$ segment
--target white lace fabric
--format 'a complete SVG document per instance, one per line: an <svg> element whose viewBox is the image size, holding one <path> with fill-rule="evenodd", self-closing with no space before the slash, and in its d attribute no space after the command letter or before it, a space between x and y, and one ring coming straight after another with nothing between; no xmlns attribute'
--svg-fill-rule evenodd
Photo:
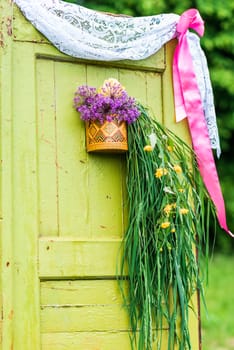
<svg viewBox="0 0 234 350"><path fill-rule="evenodd" d="M162 46L176 36L176 26L180 16L173 14L164 14L142 17L128 17L112 16L59 0L15 0L16 3L30 22L56 47L62 52L71 56L84 59L105 61L130 60L138 60L146 58L157 52ZM188 38L198 84L202 100L212 148L217 150L217 155L220 156L220 145L213 99L213 94L207 65L205 56L200 46L199 38L194 34L191 33Z"/></svg>

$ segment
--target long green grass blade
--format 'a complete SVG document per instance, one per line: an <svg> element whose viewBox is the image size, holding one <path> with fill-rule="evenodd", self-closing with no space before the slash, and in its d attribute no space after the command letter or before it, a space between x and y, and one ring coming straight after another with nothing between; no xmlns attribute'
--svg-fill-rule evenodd
<svg viewBox="0 0 234 350"><path fill-rule="evenodd" d="M163 127L155 120L148 116L148 111L140 104L141 115L137 121L129 126L128 130L129 144L129 152L127 156L127 186L129 213L129 224L123 242L123 254L120 275L124 276L124 266L127 266L129 277L129 287L127 295L121 287L124 298L124 302L129 314L132 330L131 340L132 349L141 350L161 349L163 328L168 328L168 350L177 348L182 350L191 349L190 334L188 325L189 317L190 300L194 292L199 290L202 296L203 276L200 272L200 260L202 255L206 256L206 264L209 251L209 218L211 214L216 215L200 177L193 152L179 137ZM145 151L144 147L149 144L152 134L156 142L152 152Z"/></svg>

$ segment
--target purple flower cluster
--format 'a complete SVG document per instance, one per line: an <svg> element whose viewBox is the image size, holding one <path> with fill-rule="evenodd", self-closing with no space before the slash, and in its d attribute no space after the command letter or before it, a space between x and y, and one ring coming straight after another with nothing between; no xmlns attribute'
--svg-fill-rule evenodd
<svg viewBox="0 0 234 350"><path fill-rule="evenodd" d="M139 117L140 113L137 107L137 103L135 98L128 96L126 90L122 87L118 81L113 82L111 78L110 81L105 81L103 87L98 90L98 92L96 88L84 85L78 87L75 93L74 102L74 107L80 114L81 119L85 121L96 120L100 121L102 123L107 120L107 121L111 121L115 119L119 121L125 121L129 124L135 121Z"/></svg>

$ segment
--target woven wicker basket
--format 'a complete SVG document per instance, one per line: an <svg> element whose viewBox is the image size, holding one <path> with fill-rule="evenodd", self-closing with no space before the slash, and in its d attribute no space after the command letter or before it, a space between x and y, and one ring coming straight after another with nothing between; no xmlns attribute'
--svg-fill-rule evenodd
<svg viewBox="0 0 234 350"><path fill-rule="evenodd" d="M105 152L120 153L128 151L127 134L127 127L126 122L118 122L116 119L110 122L106 121L102 124L98 121L90 121L86 123L86 144L87 152Z"/></svg>

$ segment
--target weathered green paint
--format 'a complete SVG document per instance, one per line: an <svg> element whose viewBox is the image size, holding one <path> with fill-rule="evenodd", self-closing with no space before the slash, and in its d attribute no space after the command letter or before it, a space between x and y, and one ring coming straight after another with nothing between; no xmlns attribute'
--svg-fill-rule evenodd
<svg viewBox="0 0 234 350"><path fill-rule="evenodd" d="M120 350L130 350L128 334L129 324L127 316L121 305L121 299L115 278L116 270L116 260L127 220L125 186L125 159L123 155L94 155L86 153L84 127L72 106L72 97L77 86L86 83L97 87L108 77L118 78L129 92L145 105L149 106L158 119L189 142L189 136L185 122L175 125L174 118L171 63L174 43L170 43L149 59L139 62L87 62L69 57L59 52L27 22L18 9L10 1L0 0L0 131L1 179L0 216L0 262L1 350ZM192 313L191 325L193 349L198 350L198 321ZM194 304L197 310L197 300L195 295ZM166 328L164 339L166 343Z"/></svg>

